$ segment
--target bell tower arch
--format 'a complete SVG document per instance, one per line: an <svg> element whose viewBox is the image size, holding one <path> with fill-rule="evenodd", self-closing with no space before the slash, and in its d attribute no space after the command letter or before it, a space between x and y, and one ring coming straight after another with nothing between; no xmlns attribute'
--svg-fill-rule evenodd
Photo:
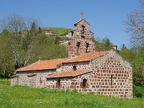
<svg viewBox="0 0 144 108"><path fill-rule="evenodd" d="M68 56L69 58L77 56L82 54L91 52L95 52L95 44L92 40L93 36L93 34L89 29L90 25L86 20L82 18L82 14L81 12L81 17L79 21L78 22L74 24L74 28L75 28L72 32L71 30L70 36L71 34L71 38L68 43Z"/></svg>

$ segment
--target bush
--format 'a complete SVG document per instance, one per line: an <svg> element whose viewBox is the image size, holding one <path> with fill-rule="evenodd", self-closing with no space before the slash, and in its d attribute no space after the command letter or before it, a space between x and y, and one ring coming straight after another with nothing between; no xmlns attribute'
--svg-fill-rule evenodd
<svg viewBox="0 0 144 108"><path fill-rule="evenodd" d="M10 76L6 74L7 75L1 74L0 73L0 78L10 78Z"/></svg>
<svg viewBox="0 0 144 108"><path fill-rule="evenodd" d="M140 98L144 97L144 87L142 86L135 86L134 84L133 91L133 95Z"/></svg>
<svg viewBox="0 0 144 108"><path fill-rule="evenodd" d="M0 74L0 78L4 78L4 75L2 74Z"/></svg>

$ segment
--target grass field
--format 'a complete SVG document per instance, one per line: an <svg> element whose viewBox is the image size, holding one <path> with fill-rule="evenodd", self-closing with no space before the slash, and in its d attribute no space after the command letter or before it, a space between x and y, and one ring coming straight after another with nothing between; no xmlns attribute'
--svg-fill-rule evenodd
<svg viewBox="0 0 144 108"><path fill-rule="evenodd" d="M2 79L0 79L0 108L128 108L144 108L144 98L136 98L134 97L133 99L119 98L110 97L97 95L89 94L84 94L78 93L75 91L69 92L68 90L67 92L55 90L50 90L46 88L33 88L22 86L9 86L10 80Z"/></svg>

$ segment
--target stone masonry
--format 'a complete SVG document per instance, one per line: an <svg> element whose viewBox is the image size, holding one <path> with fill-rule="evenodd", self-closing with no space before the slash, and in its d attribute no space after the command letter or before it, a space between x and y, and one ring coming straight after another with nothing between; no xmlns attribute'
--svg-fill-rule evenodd
<svg viewBox="0 0 144 108"><path fill-rule="evenodd" d="M53 89L71 90L75 89L79 92L85 93L90 92L94 93L95 94L100 94L109 96L124 97L132 98L132 69L129 63L123 60L115 51L111 50L106 53L101 57L95 58L92 60L88 62L83 62L67 63L63 63L63 65L61 65L62 71L67 72L67 73L73 70L73 66L76 66L77 70L91 70L90 72L72 77L58 76L60 77L54 78L48 78L47 81L47 87ZM59 82L59 86L57 86L58 80ZM86 82L83 81L85 80Z"/></svg>
<svg viewBox="0 0 144 108"><path fill-rule="evenodd" d="M56 72L54 71L56 70L44 70L46 71L40 70L42 71L38 71L24 72L17 72L17 74L11 78L12 80L11 81L11 85L20 85L24 86L37 87L46 87L46 77L51 74Z"/></svg>
<svg viewBox="0 0 144 108"><path fill-rule="evenodd" d="M93 33L89 30L89 24L83 19L82 19L79 21L75 24L74 23L75 29L76 30L71 31L71 38L68 43L68 56L69 58L73 57L86 53L90 52L94 52L95 50L95 43L92 41L93 37L92 38Z"/></svg>

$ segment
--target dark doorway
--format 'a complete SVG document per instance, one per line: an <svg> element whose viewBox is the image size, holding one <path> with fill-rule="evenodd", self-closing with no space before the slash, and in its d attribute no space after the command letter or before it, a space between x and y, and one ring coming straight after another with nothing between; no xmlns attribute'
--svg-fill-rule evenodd
<svg viewBox="0 0 144 108"><path fill-rule="evenodd" d="M83 88L86 88L87 79L83 79Z"/></svg>
<svg viewBox="0 0 144 108"><path fill-rule="evenodd" d="M56 86L58 87L56 88L60 88L60 79L58 79L57 82Z"/></svg>

